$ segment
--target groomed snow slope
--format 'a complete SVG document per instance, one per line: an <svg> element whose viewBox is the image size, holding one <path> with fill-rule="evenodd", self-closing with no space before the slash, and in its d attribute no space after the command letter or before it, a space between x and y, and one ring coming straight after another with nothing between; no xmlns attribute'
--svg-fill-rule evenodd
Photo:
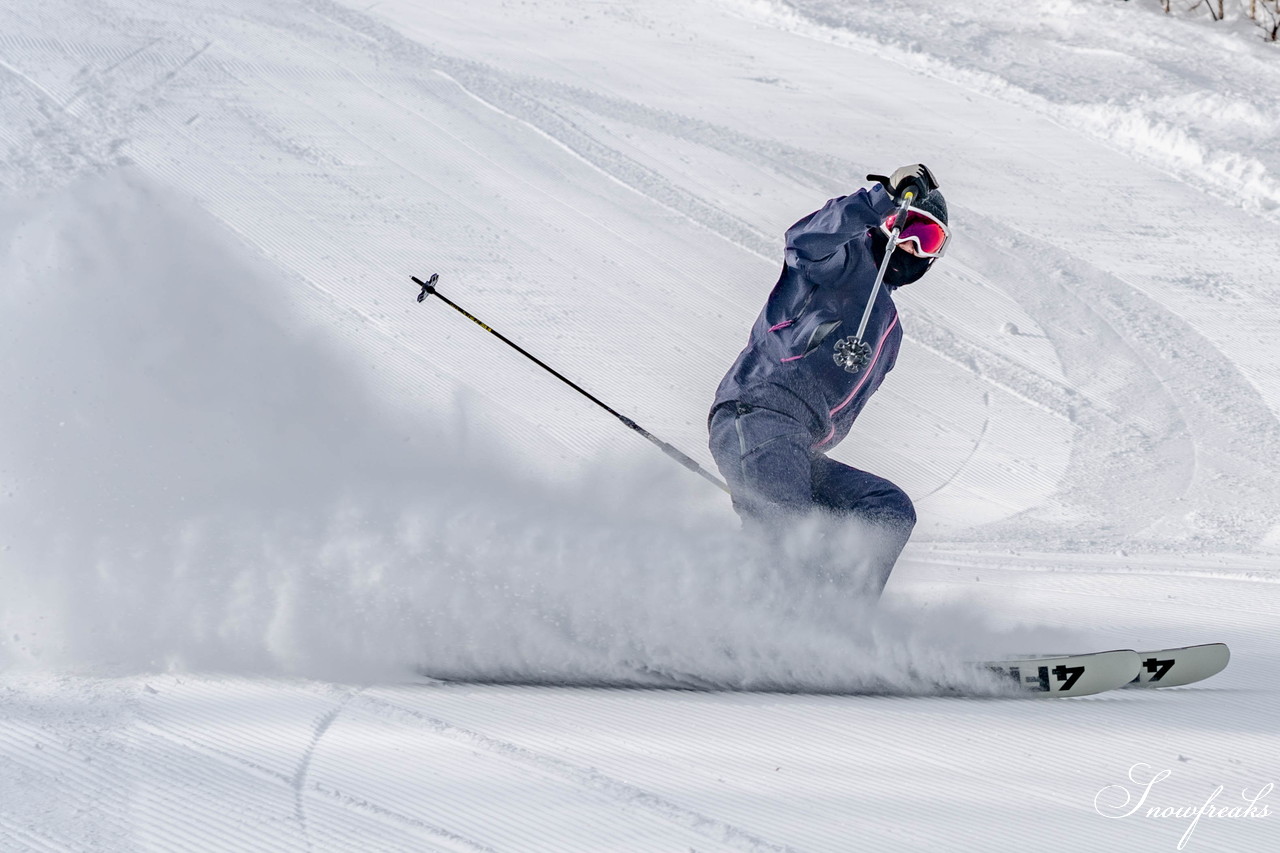
<svg viewBox="0 0 1280 853"><path fill-rule="evenodd" d="M1119 817L1152 775L1151 807L1239 806L1280 777L1275 626L1280 607L1280 317L1280 94L1265 86L1280 56L1247 28L1165 17L1140 3L1069 0L1026 7L976 0L942 16L917 3L743 0L624 3L385 0L377 4L53 0L0 13L0 549L0 850L1172 850L1192 818ZM747 554L724 497L436 300L417 305L409 274L441 273L441 291L705 465L705 409L777 274L784 228L866 175L922 159L942 178L958 237L937 271L898 297L907 338L898 365L836 457L894 479L916 500L922 521L877 612L775 560ZM1231 643L1231 668L1203 686L1056 702L920 696L938 682L990 693L955 666L977 654L1210 642ZM638 683L647 667L733 687L785 687L782 693L442 684L412 674L416 667L462 678ZM1187 848L1229 851L1277 847L1280 816L1202 818Z"/></svg>

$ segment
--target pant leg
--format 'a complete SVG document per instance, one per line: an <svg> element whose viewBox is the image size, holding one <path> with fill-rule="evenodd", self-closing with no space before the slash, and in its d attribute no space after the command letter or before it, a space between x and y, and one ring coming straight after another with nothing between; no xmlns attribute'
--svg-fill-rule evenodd
<svg viewBox="0 0 1280 853"><path fill-rule="evenodd" d="M812 463L812 489L815 503L837 513L855 514L871 521L908 527L914 527L916 515L912 501L901 489L888 480L833 460L823 455L816 455Z"/></svg>
<svg viewBox="0 0 1280 853"><path fill-rule="evenodd" d="M896 561L909 538L916 521L916 515L912 501L901 489L886 479L818 455L812 460L814 502L836 514L856 517L867 523L869 541L860 550L860 571L877 594L885 585Z"/></svg>
<svg viewBox="0 0 1280 853"><path fill-rule="evenodd" d="M735 508L744 520L775 521L813 509L811 437L803 426L788 416L774 411L729 403L716 411L710 423L710 448L714 459L729 488Z"/></svg>

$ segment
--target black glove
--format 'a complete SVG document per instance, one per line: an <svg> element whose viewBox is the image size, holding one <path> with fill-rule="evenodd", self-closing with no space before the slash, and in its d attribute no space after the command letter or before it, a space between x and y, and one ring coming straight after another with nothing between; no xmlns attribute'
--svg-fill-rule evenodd
<svg viewBox="0 0 1280 853"><path fill-rule="evenodd" d="M914 197L918 199L933 190L938 188L938 182L928 167L923 164L914 164L897 169L890 177L878 175L868 175L866 179L876 181L884 185L895 200L900 202L907 190L914 190Z"/></svg>

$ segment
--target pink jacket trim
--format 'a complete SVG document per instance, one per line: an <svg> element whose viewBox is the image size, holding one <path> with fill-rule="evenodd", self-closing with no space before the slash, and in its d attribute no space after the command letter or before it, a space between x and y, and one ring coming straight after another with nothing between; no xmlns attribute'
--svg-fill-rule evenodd
<svg viewBox="0 0 1280 853"><path fill-rule="evenodd" d="M896 314L880 340L875 351L871 361L864 370L858 382L845 400L830 410L829 415L833 416L849 405L868 379L882 352L884 345L892 331L898 324L899 316ZM835 433L834 425L826 437L813 446L818 448L830 441Z"/></svg>

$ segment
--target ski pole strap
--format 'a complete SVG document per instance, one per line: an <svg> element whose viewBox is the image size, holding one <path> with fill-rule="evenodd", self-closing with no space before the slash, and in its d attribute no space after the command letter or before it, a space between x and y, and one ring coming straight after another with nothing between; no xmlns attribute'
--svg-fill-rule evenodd
<svg viewBox="0 0 1280 853"><path fill-rule="evenodd" d="M630 418L621 414L568 378L440 293L435 287L439 274L433 274L425 282L412 275L411 280L423 288L416 300L422 303L429 294L435 296L470 320L616 418L626 426L654 444L668 456L689 470L698 474L728 494L728 488L725 483L707 471L693 459L673 446L650 433Z"/></svg>

